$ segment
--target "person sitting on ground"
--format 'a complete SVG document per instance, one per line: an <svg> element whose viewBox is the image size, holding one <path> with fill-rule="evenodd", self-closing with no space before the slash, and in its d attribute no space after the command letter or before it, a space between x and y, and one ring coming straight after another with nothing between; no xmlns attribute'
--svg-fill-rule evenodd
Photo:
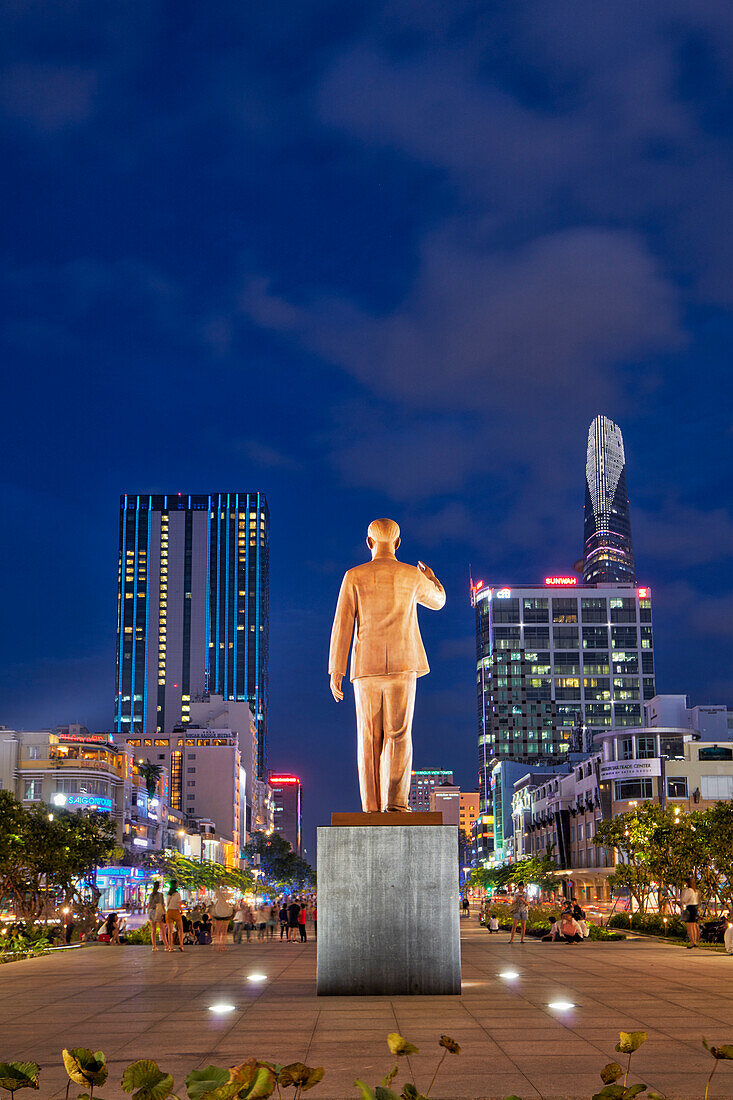
<svg viewBox="0 0 733 1100"><path fill-rule="evenodd" d="M201 917L194 929L196 938L195 942L200 945L210 945L212 941L212 922L209 914L205 912Z"/></svg>
<svg viewBox="0 0 733 1100"><path fill-rule="evenodd" d="M583 941L583 933L579 923L574 918L571 910L567 910L561 915L560 922L560 935L563 941L567 943L578 943Z"/></svg>
<svg viewBox="0 0 733 1100"><path fill-rule="evenodd" d="M556 913L550 916L551 925L549 933L542 937L542 942L559 942L561 938L560 925L560 920Z"/></svg>
<svg viewBox="0 0 733 1100"><path fill-rule="evenodd" d="M120 937L119 939L120 930L117 912L111 912L106 919L104 923L104 936L106 936L106 942L120 944Z"/></svg>
<svg viewBox="0 0 733 1100"><path fill-rule="evenodd" d="M492 934L499 931L499 922L497 917L494 913L489 917L487 926L490 933Z"/></svg>

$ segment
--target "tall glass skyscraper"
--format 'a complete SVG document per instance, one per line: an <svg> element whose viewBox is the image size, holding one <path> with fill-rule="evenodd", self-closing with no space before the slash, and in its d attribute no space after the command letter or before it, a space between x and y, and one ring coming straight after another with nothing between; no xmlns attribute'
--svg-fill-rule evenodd
<svg viewBox="0 0 733 1100"><path fill-rule="evenodd" d="M266 779L269 610L269 510L263 493L124 495L120 498L117 665L115 727L118 733L156 733L190 721L190 702L209 692L231 700L248 701L256 722L258 778Z"/></svg>
<svg viewBox="0 0 733 1100"><path fill-rule="evenodd" d="M504 761L543 766L561 764L569 753L587 750L595 733L614 728L638 726L643 718L642 705L655 696L651 590L622 583L600 587L579 585L576 576L550 577L541 585L506 586L477 584L473 590L476 624L480 807L483 814L490 810L493 800L491 782L495 765Z"/></svg>
<svg viewBox="0 0 733 1100"><path fill-rule="evenodd" d="M629 507L626 480L624 444L620 428L606 416L599 415L592 422L589 429L587 449L584 533L583 583L637 583L631 534Z"/></svg>

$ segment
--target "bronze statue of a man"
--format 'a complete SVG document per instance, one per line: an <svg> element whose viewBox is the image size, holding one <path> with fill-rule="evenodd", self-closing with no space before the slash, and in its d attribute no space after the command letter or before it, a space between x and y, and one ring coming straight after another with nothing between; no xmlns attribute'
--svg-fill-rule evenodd
<svg viewBox="0 0 733 1100"><path fill-rule="evenodd" d="M351 663L356 708L359 781L363 811L407 812L412 763L411 729L414 709L416 678L430 672L417 621L417 604L439 611L445 604L445 591L431 569L419 561L416 567L397 561L395 553L401 542L399 525L390 519L377 519L369 525L367 541L373 560L346 571L341 587L332 628L329 658L331 691L337 703L343 699L341 684L346 671L349 646L354 635Z"/></svg>

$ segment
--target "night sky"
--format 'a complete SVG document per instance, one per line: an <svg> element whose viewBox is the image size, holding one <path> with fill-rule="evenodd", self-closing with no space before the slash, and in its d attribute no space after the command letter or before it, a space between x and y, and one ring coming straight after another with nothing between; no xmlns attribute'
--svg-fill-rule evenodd
<svg viewBox="0 0 733 1100"><path fill-rule="evenodd" d="M420 617L433 674L420 681L414 733L416 766L452 766L462 786L476 783L476 727L473 621L467 582L530 583L569 569L581 555L586 437L590 419L603 411L624 430L638 581L652 587L659 692L689 693L692 703L733 702L733 515L731 510L733 298L733 6L729 0L546 0L229 3L6 0L2 10L0 100L4 177L2 222L3 500L0 723L28 729L80 720L95 730L112 728L114 681L118 502L120 492L263 490L271 508L270 764L303 776L309 856L314 825L357 805L352 691L337 708L325 674L330 624L342 572L367 557L364 539L371 518L390 515L403 527L402 558L430 563L448 591L446 608Z"/></svg>

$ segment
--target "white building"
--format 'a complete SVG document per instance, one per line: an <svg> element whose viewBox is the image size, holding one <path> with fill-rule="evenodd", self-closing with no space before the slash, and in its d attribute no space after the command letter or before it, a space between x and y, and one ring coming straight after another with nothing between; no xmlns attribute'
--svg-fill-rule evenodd
<svg viewBox="0 0 733 1100"><path fill-rule="evenodd" d="M205 695L191 701L190 721L186 727L148 737L115 735L115 741L134 753L136 759L162 765L170 775L170 803L172 808L193 819L213 821L218 835L233 842L237 850L242 849L254 827L256 802L259 796L257 781L256 728L252 713L247 702L226 700L219 695Z"/></svg>

